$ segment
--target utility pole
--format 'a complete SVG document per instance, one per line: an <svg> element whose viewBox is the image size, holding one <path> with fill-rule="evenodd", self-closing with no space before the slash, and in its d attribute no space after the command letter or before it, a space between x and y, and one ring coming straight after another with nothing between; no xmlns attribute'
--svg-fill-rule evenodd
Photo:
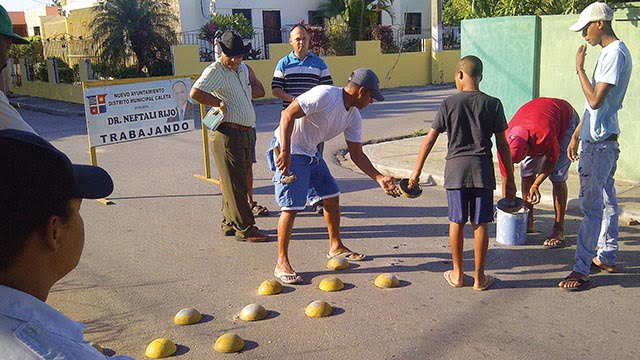
<svg viewBox="0 0 640 360"><path fill-rule="evenodd" d="M433 52L439 52L443 51L442 34L442 0L431 0L431 27L432 49Z"/></svg>

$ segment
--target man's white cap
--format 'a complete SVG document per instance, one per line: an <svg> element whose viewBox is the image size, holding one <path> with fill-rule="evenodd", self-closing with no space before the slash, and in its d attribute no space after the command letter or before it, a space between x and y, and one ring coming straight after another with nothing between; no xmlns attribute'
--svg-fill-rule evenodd
<svg viewBox="0 0 640 360"><path fill-rule="evenodd" d="M569 27L570 30L575 31L581 31L585 26L591 22L600 20L611 21L613 18L613 10L606 4L602 2L594 2L588 6L581 12L578 20L576 23Z"/></svg>

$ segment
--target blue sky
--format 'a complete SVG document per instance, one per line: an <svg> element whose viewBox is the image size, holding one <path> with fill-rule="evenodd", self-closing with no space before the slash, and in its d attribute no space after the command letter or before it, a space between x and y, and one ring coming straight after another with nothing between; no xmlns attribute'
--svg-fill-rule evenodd
<svg viewBox="0 0 640 360"><path fill-rule="evenodd" d="M46 5L52 2L48 0L0 0L0 4L8 11L21 11L40 7L44 7Z"/></svg>

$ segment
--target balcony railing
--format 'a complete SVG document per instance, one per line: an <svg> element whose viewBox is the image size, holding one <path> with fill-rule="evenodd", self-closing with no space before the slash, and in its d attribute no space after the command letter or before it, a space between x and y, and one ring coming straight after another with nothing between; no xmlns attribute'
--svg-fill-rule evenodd
<svg viewBox="0 0 640 360"><path fill-rule="evenodd" d="M402 46L403 51L425 51L420 45L420 39L427 39L431 37L431 28L413 29L406 29L402 26L392 26L393 40L395 47L399 49ZM253 38L245 40L252 43L252 49L259 50L259 54L254 54L256 58L269 59L268 47L268 43L289 43L289 29L282 29L278 31L271 31L267 30L267 35L265 38L265 30L261 28L254 28L254 34ZM214 53L214 45L210 41L199 39L199 30L187 32L179 34L179 43L186 45L197 45L200 50L201 61L212 61ZM445 49L455 49L459 48L460 40L460 32L459 27L445 27L443 31L443 38L445 42ZM269 42L265 42L266 37Z"/></svg>

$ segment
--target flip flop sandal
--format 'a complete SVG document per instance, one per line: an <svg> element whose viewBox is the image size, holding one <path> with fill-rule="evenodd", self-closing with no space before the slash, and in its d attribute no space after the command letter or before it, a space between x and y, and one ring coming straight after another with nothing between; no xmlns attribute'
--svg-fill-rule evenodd
<svg viewBox="0 0 640 360"><path fill-rule="evenodd" d="M549 238L546 238L543 244L544 247L548 249L553 249L557 248L564 247L566 241L555 238L547 237ZM558 241L554 244L548 244L553 241Z"/></svg>
<svg viewBox="0 0 640 360"><path fill-rule="evenodd" d="M258 204L255 200L252 204L252 205L251 209L254 216L267 216L269 215L269 211L265 206Z"/></svg>
<svg viewBox="0 0 640 360"><path fill-rule="evenodd" d="M473 289L477 291L483 291L488 289L494 284L495 280L495 278L494 277L489 275L485 275L485 283L479 286L474 286Z"/></svg>
<svg viewBox="0 0 640 360"><path fill-rule="evenodd" d="M590 280L585 280L585 279L568 276L563 280L563 282L570 281L574 281L578 282L578 286L574 287L568 287L560 286L560 284L559 283L559 287L567 291L579 291L584 290L589 286Z"/></svg>
<svg viewBox="0 0 640 360"><path fill-rule="evenodd" d="M450 286L455 288L459 288L465 286L463 285L454 283L451 278L451 276L452 270L448 270L443 273L443 276Z"/></svg>
<svg viewBox="0 0 640 360"><path fill-rule="evenodd" d="M298 273L295 272L291 273L279 272L275 270L274 271L274 275L277 279L283 283L288 284L298 284L302 283L302 277L296 274Z"/></svg>
<svg viewBox="0 0 640 360"><path fill-rule="evenodd" d="M349 261L362 261L366 259L366 255L351 251L345 251L338 254L332 255L329 253L326 254L327 259L335 258L338 257L342 257L348 260ZM362 257L355 258L351 258L350 256L353 255L358 255Z"/></svg>

